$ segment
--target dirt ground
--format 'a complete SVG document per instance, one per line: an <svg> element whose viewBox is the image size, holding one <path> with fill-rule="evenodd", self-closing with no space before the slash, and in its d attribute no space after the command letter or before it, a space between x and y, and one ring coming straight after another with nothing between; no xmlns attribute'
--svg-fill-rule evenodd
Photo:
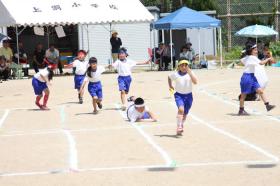
<svg viewBox="0 0 280 186"><path fill-rule="evenodd" d="M280 68L266 68L269 78L269 85L265 91L271 103L278 106L268 114L262 101L246 102L246 108L252 115L243 117L237 116L238 108L239 81L242 73L241 69L195 70L199 83L195 85L193 91L194 99L193 106L187 120L183 136L176 136L176 108L174 99L168 90L167 77L170 72L134 72L130 95L140 96L144 98L147 105L156 115L159 121L154 123L149 122L132 124L126 120L125 113L117 109L120 102L117 81L117 74L103 74L102 79L104 99L103 103L104 107L97 116L92 114L91 97L85 92L84 104L78 104L77 94L73 87L73 76L55 77L50 88L51 93L49 103L50 111L41 111L37 109L34 103L35 98L31 84L31 79L7 81L0 84L0 185L7 186L60 186L64 185L101 186L193 186L280 186L280 169L279 164L280 146Z"/></svg>

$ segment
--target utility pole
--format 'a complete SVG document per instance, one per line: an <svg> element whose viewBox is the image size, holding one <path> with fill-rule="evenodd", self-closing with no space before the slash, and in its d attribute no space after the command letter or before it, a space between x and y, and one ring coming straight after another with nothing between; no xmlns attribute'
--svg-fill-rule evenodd
<svg viewBox="0 0 280 186"><path fill-rule="evenodd" d="M275 29L279 34L279 5L278 7L279 0L275 0L275 10L276 8L275 15ZM280 40L279 39L279 35L280 34L276 35L276 41Z"/></svg>
<svg viewBox="0 0 280 186"><path fill-rule="evenodd" d="M232 46L232 35L231 30L232 26L231 21L231 1L229 0L227 0L227 30L228 34L227 32L228 36L228 50L230 50Z"/></svg>

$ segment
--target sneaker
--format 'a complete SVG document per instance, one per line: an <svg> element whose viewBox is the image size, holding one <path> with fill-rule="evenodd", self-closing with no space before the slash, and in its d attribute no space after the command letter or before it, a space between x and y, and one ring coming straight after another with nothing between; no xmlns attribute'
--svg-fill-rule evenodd
<svg viewBox="0 0 280 186"><path fill-rule="evenodd" d="M41 110L51 110L46 106L42 105L41 108Z"/></svg>
<svg viewBox="0 0 280 186"><path fill-rule="evenodd" d="M244 110L239 110L238 115L241 116L248 116L251 115Z"/></svg>
<svg viewBox="0 0 280 186"><path fill-rule="evenodd" d="M103 103L97 102L97 105L99 109L102 109L103 105L101 104Z"/></svg>
<svg viewBox="0 0 280 186"><path fill-rule="evenodd" d="M134 101L135 96L134 98L134 96L129 96L131 97L127 98L127 101L130 102Z"/></svg>
<svg viewBox="0 0 280 186"><path fill-rule="evenodd" d="M124 106L121 106L121 110L124 111L126 110L126 106L122 105Z"/></svg>
<svg viewBox="0 0 280 186"><path fill-rule="evenodd" d="M275 108L277 106L273 105L267 105L266 107L267 111L269 111Z"/></svg>
<svg viewBox="0 0 280 186"><path fill-rule="evenodd" d="M176 133L177 131L177 135L182 135L183 131L183 128L182 127L178 127Z"/></svg>
<svg viewBox="0 0 280 186"><path fill-rule="evenodd" d="M83 98L81 96L79 99L79 103L82 104L83 104Z"/></svg>
<svg viewBox="0 0 280 186"><path fill-rule="evenodd" d="M93 111L94 116L95 115L98 114L98 113L97 109L96 111Z"/></svg>
<svg viewBox="0 0 280 186"><path fill-rule="evenodd" d="M42 109L42 105L39 103L35 102L36 106L37 106L41 109Z"/></svg>

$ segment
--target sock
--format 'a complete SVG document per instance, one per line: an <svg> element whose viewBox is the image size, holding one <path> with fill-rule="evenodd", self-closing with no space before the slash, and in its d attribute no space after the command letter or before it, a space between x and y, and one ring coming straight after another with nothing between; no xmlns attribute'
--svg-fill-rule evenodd
<svg viewBox="0 0 280 186"><path fill-rule="evenodd" d="M178 113L177 118L177 125L178 127L182 127L183 121L183 115L179 115Z"/></svg>
<svg viewBox="0 0 280 186"><path fill-rule="evenodd" d="M182 120L182 127L184 127L186 120L186 118Z"/></svg>
<svg viewBox="0 0 280 186"><path fill-rule="evenodd" d="M44 95L43 104L43 106L46 106L49 96L50 95Z"/></svg>
<svg viewBox="0 0 280 186"><path fill-rule="evenodd" d="M269 102L264 103L267 107L269 104Z"/></svg>
<svg viewBox="0 0 280 186"><path fill-rule="evenodd" d="M36 104L40 105L40 99L43 97L41 96L37 96L36 99Z"/></svg>
<svg viewBox="0 0 280 186"><path fill-rule="evenodd" d="M244 107L240 107L240 111L244 111Z"/></svg>

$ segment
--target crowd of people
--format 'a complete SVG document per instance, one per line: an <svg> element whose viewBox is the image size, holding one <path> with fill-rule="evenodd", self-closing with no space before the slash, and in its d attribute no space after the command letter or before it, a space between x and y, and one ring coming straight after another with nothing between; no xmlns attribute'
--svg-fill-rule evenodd
<svg viewBox="0 0 280 186"><path fill-rule="evenodd" d="M173 44L172 45L172 51L170 45L164 43L160 43L158 48L155 48L155 58L154 62L158 64L158 70L161 71L167 71L171 69L171 67L175 68L177 59L183 58L187 59L190 63L190 68L198 68L203 67L199 64L201 63L195 64L196 57L199 56L197 55L192 47L192 43L191 42L187 42L186 44L181 47L180 52L178 56L179 58L175 57L177 56L176 51ZM171 66L171 62L173 61L173 66ZM172 56L171 58L171 54L172 52ZM154 56L151 57L154 58Z"/></svg>
<svg viewBox="0 0 280 186"><path fill-rule="evenodd" d="M28 56L24 48L23 42L19 41L18 46L18 50L16 47L13 51L8 40L4 40L3 45L0 49L0 82L7 81L8 79L12 79L17 77L17 73L20 68L23 72L23 76L28 77L29 75L29 68L32 66L35 72L39 72L39 69L43 69L48 66L52 68L58 68L61 75L63 72L63 68L60 61L60 56L59 51L52 43L47 50L44 50L44 47L40 42L36 47L32 55Z"/></svg>

